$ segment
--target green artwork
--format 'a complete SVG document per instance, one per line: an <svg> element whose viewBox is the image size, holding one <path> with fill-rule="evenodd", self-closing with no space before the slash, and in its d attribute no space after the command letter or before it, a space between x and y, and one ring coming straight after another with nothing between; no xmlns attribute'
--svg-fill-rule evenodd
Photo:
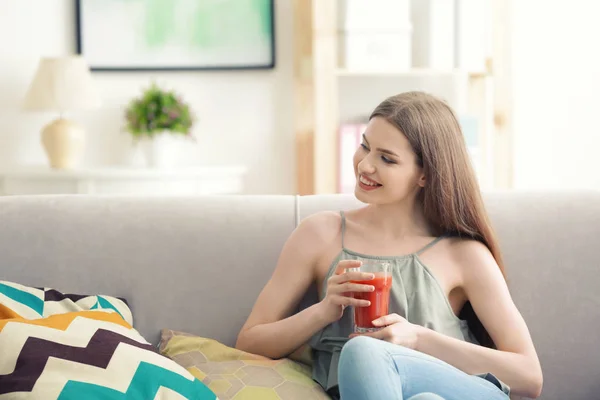
<svg viewBox="0 0 600 400"><path fill-rule="evenodd" d="M207 69L274 68L274 45L273 0L77 0L77 26L78 52L85 56L92 69L115 70Z"/></svg>

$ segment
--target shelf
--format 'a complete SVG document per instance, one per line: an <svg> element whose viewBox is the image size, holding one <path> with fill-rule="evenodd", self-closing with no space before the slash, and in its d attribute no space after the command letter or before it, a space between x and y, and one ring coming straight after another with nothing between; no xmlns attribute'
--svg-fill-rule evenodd
<svg viewBox="0 0 600 400"><path fill-rule="evenodd" d="M237 165L213 166L196 166L169 168L152 168L117 166L76 168L72 169L53 169L47 166L39 165L41 166L22 166L5 169L0 170L0 177L6 177L24 179L56 180L73 179L106 179L117 180L146 179L154 179L167 180L176 178L189 179L187 178L221 179L236 177L240 177L246 174L246 167Z"/></svg>
<svg viewBox="0 0 600 400"><path fill-rule="evenodd" d="M0 171L0 195L47 195L68 194L169 196L192 195L214 195L237 194L243 191L246 168L242 166L230 165L232 166L209 166L185 167L169 169L137 168L112 166L107 167L80 168L68 170L57 170L44 166L16 166L10 170Z"/></svg>
<svg viewBox="0 0 600 400"><path fill-rule="evenodd" d="M471 71L456 69L448 70L444 70L424 68L414 68L409 70L403 71L370 70L356 70L354 71L341 68L336 70L336 75L339 77L379 77L402 78L415 78L438 77L461 77L478 78L487 76L486 71Z"/></svg>
<svg viewBox="0 0 600 400"><path fill-rule="evenodd" d="M373 109L386 98L409 91L423 91L436 96L449 104L460 118L471 118L477 121L472 142L478 144L477 149L468 149L483 182L491 183L493 142L494 138L494 70L491 58L484 60L465 58L456 69L450 61L447 68L413 67L413 63L407 61L404 65L392 60L375 62L377 53L371 58L364 56L354 61L346 49L352 50L353 44L343 41L339 28L339 15L345 11L338 8L337 1L309 0L293 0L295 11L295 27L312 26L312 29L298 29L298 45L294 47L296 101L306 110L296 122L296 143L302 143L297 156L303 163L298 169L298 181L303 184L303 193L320 194L336 192L339 188L337 158L330 155L338 152L339 128L341 124L365 120ZM474 45L473 51L480 53L479 41L491 42L492 36L487 37L460 46ZM363 49L363 54L370 54L365 47L369 44L356 42L356 51ZM486 29L486 35L492 32Z"/></svg>

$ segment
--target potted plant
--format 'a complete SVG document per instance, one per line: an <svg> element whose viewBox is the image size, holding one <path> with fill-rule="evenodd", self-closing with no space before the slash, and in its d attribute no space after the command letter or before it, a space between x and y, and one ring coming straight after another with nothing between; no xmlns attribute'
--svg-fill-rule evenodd
<svg viewBox="0 0 600 400"><path fill-rule="evenodd" d="M178 159L177 148L178 143L184 140L194 140L191 131L195 121L192 113L188 105L174 91L170 91L160 88L156 83L152 83L150 87L144 90L141 96L132 100L126 109L126 123L125 130L133 137L135 142L141 147L148 164L157 167L171 166Z"/></svg>

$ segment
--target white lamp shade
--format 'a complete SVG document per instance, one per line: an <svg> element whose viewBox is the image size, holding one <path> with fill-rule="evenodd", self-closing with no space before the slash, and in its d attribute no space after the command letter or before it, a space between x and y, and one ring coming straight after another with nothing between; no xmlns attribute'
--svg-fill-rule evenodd
<svg viewBox="0 0 600 400"><path fill-rule="evenodd" d="M41 58L36 73L26 94L23 106L25 110L44 111L57 111L61 112L72 110L90 109L99 107L101 103L100 98L95 86L88 66L85 60L79 56L69 56L56 58Z"/></svg>

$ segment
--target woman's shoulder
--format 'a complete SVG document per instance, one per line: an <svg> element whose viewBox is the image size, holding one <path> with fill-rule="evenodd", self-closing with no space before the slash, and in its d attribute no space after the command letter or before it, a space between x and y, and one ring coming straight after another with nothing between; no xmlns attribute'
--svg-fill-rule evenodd
<svg viewBox="0 0 600 400"><path fill-rule="evenodd" d="M491 255L490 251L485 244L480 241L474 239L455 236L451 236L449 235L447 239L448 249L453 257L463 258L467 258L471 259Z"/></svg>
<svg viewBox="0 0 600 400"><path fill-rule="evenodd" d="M301 220L296 229L297 234L303 237L306 237L315 240L321 241L335 237L340 233L342 218L340 212L330 211L322 211L310 215Z"/></svg>
<svg viewBox="0 0 600 400"><path fill-rule="evenodd" d="M467 275L478 274L486 270L492 269L498 269L498 265L492 253L486 245L480 241L474 239L457 237L448 237L446 248L450 259Z"/></svg>

